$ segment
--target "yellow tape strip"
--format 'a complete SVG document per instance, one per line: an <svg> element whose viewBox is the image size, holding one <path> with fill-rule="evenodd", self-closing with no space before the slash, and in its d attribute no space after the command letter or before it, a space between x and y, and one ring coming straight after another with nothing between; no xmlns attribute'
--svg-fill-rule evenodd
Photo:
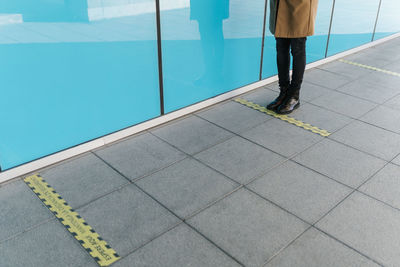
<svg viewBox="0 0 400 267"><path fill-rule="evenodd" d="M342 59L339 59L339 61L347 64L353 65L364 68L369 69L380 72L395 76L400 77L400 73L393 72L391 71L378 68L371 66L366 65L354 62Z"/></svg>
<svg viewBox="0 0 400 267"><path fill-rule="evenodd" d="M50 185L43 180L40 175L33 175L24 179L25 182L39 198L78 241L89 253L97 262L101 266L108 266L115 262L120 258L116 252L89 226L82 217L70 207L54 189L50 187Z"/></svg>
<svg viewBox="0 0 400 267"><path fill-rule="evenodd" d="M291 117L284 115L278 114L273 111L269 110L265 107L263 107L259 105L246 100L244 99L238 98L234 100L234 101L264 113L297 126L307 130L325 137L329 136L331 133L327 131L303 122Z"/></svg>

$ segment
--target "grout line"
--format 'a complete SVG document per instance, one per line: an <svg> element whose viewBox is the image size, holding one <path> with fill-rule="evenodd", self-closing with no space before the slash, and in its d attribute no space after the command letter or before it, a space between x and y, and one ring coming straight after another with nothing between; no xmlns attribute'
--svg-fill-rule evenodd
<svg viewBox="0 0 400 267"><path fill-rule="evenodd" d="M281 253L294 243L299 239L308 231L312 228L312 225L310 225L302 232L297 236L290 242L284 246L274 253L271 257L266 260L262 266L264 267Z"/></svg>
<svg viewBox="0 0 400 267"><path fill-rule="evenodd" d="M55 214L51 214L52 216L49 218L40 222L40 223L33 225L28 227L22 231L12 235L2 240L0 240L0 245L3 244L8 241L14 239L23 234L31 231L35 229L40 227L40 226L50 222L53 221L57 221L57 219L54 215ZM43 206L46 207L43 203L43 202L40 201Z"/></svg>
<svg viewBox="0 0 400 267"><path fill-rule="evenodd" d="M205 210L213 206L219 202L223 200L231 195L236 192L245 187L243 185L239 185L239 186L235 188L235 189L230 192L227 193L210 203L206 206L198 210L187 216L182 220L185 221L185 222L191 219Z"/></svg>
<svg viewBox="0 0 400 267"><path fill-rule="evenodd" d="M325 231L321 229L316 226L312 226L312 227L321 232L327 236L343 245L348 248L354 251L360 255L371 261L380 266L384 267L386 266L376 260L356 249L347 244L341 240L332 235Z"/></svg>
<svg viewBox="0 0 400 267"><path fill-rule="evenodd" d="M180 221L175 224L167 228L167 230L162 231L150 239L146 241L142 244L138 246L130 251L125 254L127 255L120 255L120 259L116 262L118 262L139 250L140 249L146 246L150 243L159 238L165 234L173 230L183 224L185 223L182 221ZM115 263L111 265L111 266L115 264Z"/></svg>
<svg viewBox="0 0 400 267"><path fill-rule="evenodd" d="M201 236L212 244L224 253L231 258L240 265L244 267L245 265L242 263L237 259L231 255L227 251L223 249L206 236L197 229L189 224L185 222L184 222L185 224Z"/></svg>

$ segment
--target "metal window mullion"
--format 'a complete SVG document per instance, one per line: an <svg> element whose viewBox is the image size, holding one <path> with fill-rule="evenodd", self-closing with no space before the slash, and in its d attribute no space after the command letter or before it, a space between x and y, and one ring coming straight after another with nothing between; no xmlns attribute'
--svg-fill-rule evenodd
<svg viewBox="0 0 400 267"><path fill-rule="evenodd" d="M162 46L161 31L160 4L159 0L155 0L156 8L156 17L157 37L158 57L158 62L159 80L160 100L160 111L161 115L165 115L164 108L164 95L163 78L163 74L162 53Z"/></svg>
<svg viewBox="0 0 400 267"><path fill-rule="evenodd" d="M328 51L330 39L331 32L333 19L335 7L335 2L337 1L333 0L331 15L329 28L327 41L325 54L325 58L327 58Z"/></svg>

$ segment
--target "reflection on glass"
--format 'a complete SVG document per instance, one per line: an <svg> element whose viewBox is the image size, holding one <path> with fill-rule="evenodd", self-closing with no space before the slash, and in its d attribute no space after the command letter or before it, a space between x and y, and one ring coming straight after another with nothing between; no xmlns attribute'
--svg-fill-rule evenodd
<svg viewBox="0 0 400 267"><path fill-rule="evenodd" d="M376 31L374 37L375 40L391 35L400 31L400 18L399 14L400 8L400 0L382 0L379 16L377 23Z"/></svg>
<svg viewBox="0 0 400 267"><path fill-rule="evenodd" d="M223 24L223 20L229 18L229 0L191 0L190 5L190 19L198 22L200 36L205 70L203 74L194 83L199 86L216 84L222 84L223 75L224 45Z"/></svg>
<svg viewBox="0 0 400 267"><path fill-rule="evenodd" d="M317 15L315 25L315 35L308 37L307 44L307 64L324 58L325 57L329 28L330 21L332 8L333 4L333 0L319 0L318 7Z"/></svg>
<svg viewBox="0 0 400 267"><path fill-rule="evenodd" d="M24 22L57 22L88 21L88 5L87 1L73 0L44 1L42 0L37 1L27 0L17 0L13 1L7 0L3 0L0 4L0 14L21 14Z"/></svg>
<svg viewBox="0 0 400 267"><path fill-rule="evenodd" d="M168 8L170 0L161 0L161 19L165 108L167 113L178 109L257 81L259 77L261 46L265 0L248 1L234 0L183 0L181 8Z"/></svg>
<svg viewBox="0 0 400 267"><path fill-rule="evenodd" d="M329 45L328 52L328 56L362 45L371 41L372 37L377 14L379 4L379 0L368 0L370 1L358 0L347 1L345 0L336 0Z"/></svg>
<svg viewBox="0 0 400 267"><path fill-rule="evenodd" d="M0 164L4 170L141 122L160 115L158 76L158 65L154 0L124 0L106 1L84 0L1 0L0 5L0 89L2 93L0 101ZM120 10L127 10L122 15Z"/></svg>

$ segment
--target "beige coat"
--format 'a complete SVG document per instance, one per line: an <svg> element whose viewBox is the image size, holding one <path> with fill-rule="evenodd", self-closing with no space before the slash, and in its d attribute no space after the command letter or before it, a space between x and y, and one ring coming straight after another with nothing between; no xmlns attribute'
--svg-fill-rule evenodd
<svg viewBox="0 0 400 267"><path fill-rule="evenodd" d="M318 4L318 0L270 0L270 31L275 37L286 38L296 38L309 36L314 34L314 27Z"/></svg>

